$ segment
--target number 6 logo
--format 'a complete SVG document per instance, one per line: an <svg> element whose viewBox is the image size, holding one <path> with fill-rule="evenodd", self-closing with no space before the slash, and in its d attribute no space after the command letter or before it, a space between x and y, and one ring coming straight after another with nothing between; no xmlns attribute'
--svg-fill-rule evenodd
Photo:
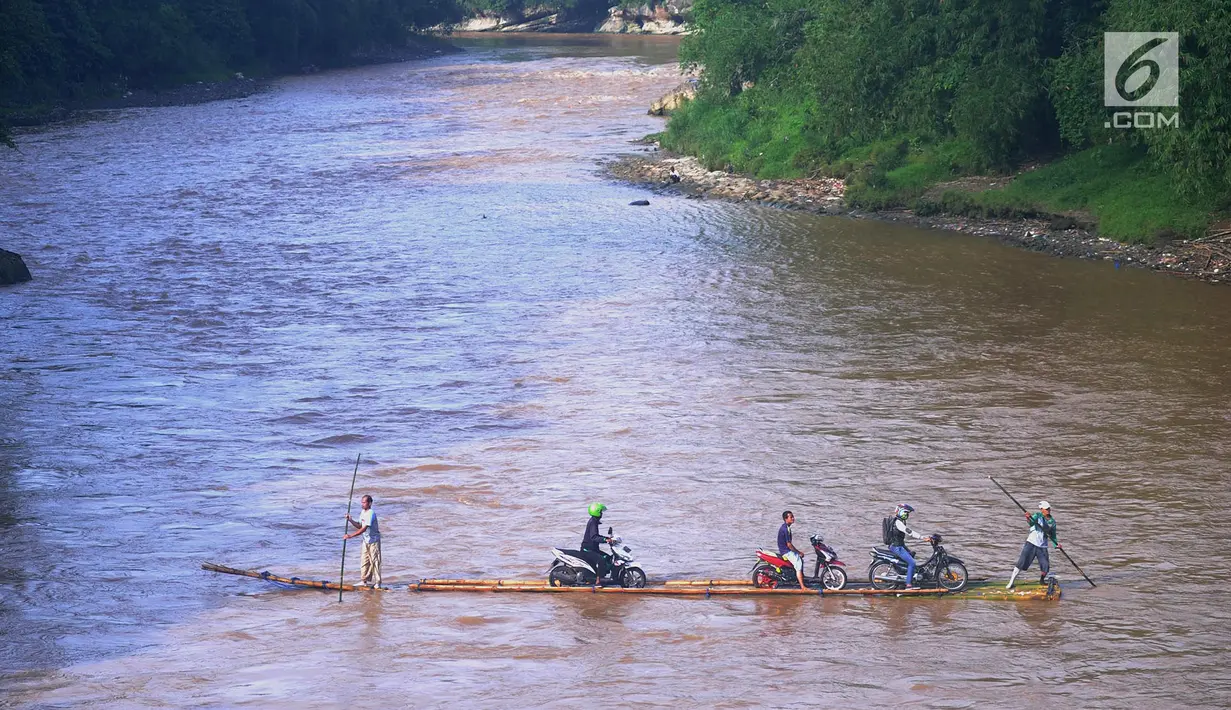
<svg viewBox="0 0 1231 710"><path fill-rule="evenodd" d="M1178 33L1105 33L1105 63L1104 106L1178 106Z"/></svg>

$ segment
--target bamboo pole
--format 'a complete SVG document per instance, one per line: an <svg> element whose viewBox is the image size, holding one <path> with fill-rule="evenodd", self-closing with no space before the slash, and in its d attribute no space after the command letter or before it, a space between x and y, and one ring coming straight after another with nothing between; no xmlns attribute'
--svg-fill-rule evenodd
<svg viewBox="0 0 1231 710"><path fill-rule="evenodd" d="M1005 590L1000 592L978 593L973 594L965 592L954 595L955 599L972 600L1003 601L1054 601L1060 598L1059 590L1053 595L1049 595L1045 589L1039 589L1026 592L1020 592L1016 593Z"/></svg>
<svg viewBox="0 0 1231 710"><path fill-rule="evenodd" d="M272 574L267 571L258 572L251 570L243 570L207 562L201 565L202 569L214 572L254 578L290 585L316 589L350 591L384 591L384 589L373 589L361 585L339 584L327 581L310 580L302 579L296 577L288 578Z"/></svg>
<svg viewBox="0 0 1231 710"><path fill-rule="evenodd" d="M821 594L820 590L780 589L769 589L750 587L739 589L727 588L671 587L629 588L611 587L555 587L543 585L524 586L476 585L440 585L421 583L409 584L409 591L418 592L498 592L552 593L601 594L700 596L740 594L747 595L808 595L817 596Z"/></svg>
<svg viewBox="0 0 1231 710"><path fill-rule="evenodd" d="M357 456L348 499L348 504L344 528L339 581L339 590L338 601L341 602L344 582L345 578L344 573L345 565L347 536L349 535L351 522L350 515L353 499L353 493L357 476L357 472L360 461L361 453Z"/></svg>
<svg viewBox="0 0 1231 710"><path fill-rule="evenodd" d="M847 588L839 590L825 589L823 595L891 595L922 596L949 593L945 589L885 590L879 590L863 588ZM743 591L749 589L756 589L745 580L670 580L664 583L670 587L681 587L685 588L697 586L726 587L736 587ZM781 590L784 591L793 591L797 593L804 591L794 588ZM810 590L804 593L815 593L820 590Z"/></svg>
<svg viewBox="0 0 1231 710"><path fill-rule="evenodd" d="M684 586L637 588L603 587L555 587L544 585L515 586L511 585L482 585L432 584L424 582L409 585L409 591L436 592L507 592L605 594L704 596L738 595L749 596L763 595L768 596L818 596L841 595L868 596L931 596L947 594L944 589L892 590L855 589L832 590L784 588L774 589L745 586L710 587Z"/></svg>
<svg viewBox="0 0 1231 710"><path fill-rule="evenodd" d="M548 584L546 580L513 580L491 579L487 580L481 579L429 579L420 580L422 584L437 585L502 586L545 586Z"/></svg>

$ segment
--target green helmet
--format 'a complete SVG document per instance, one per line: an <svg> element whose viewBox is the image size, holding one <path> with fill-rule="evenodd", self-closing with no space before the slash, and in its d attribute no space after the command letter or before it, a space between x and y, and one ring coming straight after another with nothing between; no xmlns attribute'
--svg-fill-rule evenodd
<svg viewBox="0 0 1231 710"><path fill-rule="evenodd" d="M595 517L600 517L607 507L603 503L594 502L589 505L588 511L590 516Z"/></svg>

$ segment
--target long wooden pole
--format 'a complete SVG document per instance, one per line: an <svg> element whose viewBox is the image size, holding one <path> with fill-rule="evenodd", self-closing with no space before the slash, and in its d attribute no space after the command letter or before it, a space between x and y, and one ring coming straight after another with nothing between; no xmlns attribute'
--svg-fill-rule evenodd
<svg viewBox="0 0 1231 710"><path fill-rule="evenodd" d="M1097 586L1084 572L1062 547L1057 547L1066 558L1074 567L1093 587ZM1013 495L1009 492L990 475L989 479L1001 490L1026 514L1030 516L1030 512L1021 505ZM1046 540L1043 541L1046 545Z"/></svg>
<svg viewBox="0 0 1231 710"><path fill-rule="evenodd" d="M348 505L346 519L344 526L344 534L342 550L342 556L339 580L339 602L342 601L344 582L344 576L346 549L346 544L347 540L345 536L349 534L350 530L350 514L352 507L353 499L353 495L361 453L357 456L348 499Z"/></svg>
<svg viewBox="0 0 1231 710"><path fill-rule="evenodd" d="M249 577L287 585L331 591L337 589L348 591L386 591L386 588L365 587L348 584L341 584L325 581L310 580L293 577L289 578L273 574L267 571L258 572L251 570L243 570L206 562L201 565L202 569L214 572Z"/></svg>

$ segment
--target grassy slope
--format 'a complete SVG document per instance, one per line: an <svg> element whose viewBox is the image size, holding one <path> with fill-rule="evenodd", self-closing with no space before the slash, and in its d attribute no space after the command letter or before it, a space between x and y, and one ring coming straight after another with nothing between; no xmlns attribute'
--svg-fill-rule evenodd
<svg viewBox="0 0 1231 710"><path fill-rule="evenodd" d="M1151 243L1159 234L1192 239L1203 235L1216 214L1216 204L1212 201L1186 200L1176 192L1173 184L1141 151L1125 146L1101 146L1076 153L1033 171L1016 176L1004 189L964 194L947 192L934 202L915 206L945 212L985 214L1038 213L1088 215L1094 219L1101 236L1131 243Z"/></svg>
<svg viewBox="0 0 1231 710"><path fill-rule="evenodd" d="M710 168L728 167L769 179L824 175L847 178L849 202L865 209L910 207L926 214L944 213L994 217L1034 216L1055 214L1078 215L1095 223L1100 235L1130 243L1150 243L1160 234L1189 238L1201 236L1218 214L1216 201L1184 198L1141 149L1119 145L1100 146L1075 153L1012 179L1004 188L979 192L948 191L935 187L963 176L988 174L987 166L978 164L969 148L956 142L929 144L907 138L864 145L820 148L806 135L806 110L801 104L785 104L752 90L725 104L695 100L673 115L667 131L658 136L667 149L700 157Z"/></svg>

